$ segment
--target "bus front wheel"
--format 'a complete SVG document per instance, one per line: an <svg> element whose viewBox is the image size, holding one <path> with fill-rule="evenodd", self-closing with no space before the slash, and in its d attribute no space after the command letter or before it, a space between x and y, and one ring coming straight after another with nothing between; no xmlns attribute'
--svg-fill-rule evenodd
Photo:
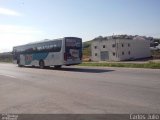
<svg viewBox="0 0 160 120"><path fill-rule="evenodd" d="M39 65L40 68L43 69L45 65L44 66L44 61L42 60L40 60Z"/></svg>

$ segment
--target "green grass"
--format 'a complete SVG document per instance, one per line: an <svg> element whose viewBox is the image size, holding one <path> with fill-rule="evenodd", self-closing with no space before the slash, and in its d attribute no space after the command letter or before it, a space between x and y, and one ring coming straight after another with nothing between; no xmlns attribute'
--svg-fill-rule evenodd
<svg viewBox="0 0 160 120"><path fill-rule="evenodd" d="M12 57L1 57L0 55L0 62L4 62L11 63L12 61Z"/></svg>
<svg viewBox="0 0 160 120"><path fill-rule="evenodd" d="M79 65L80 66L90 66L105 67L120 67L135 68L149 68L156 69L160 69L160 63L153 62L145 63L138 64L134 63L95 63L85 62Z"/></svg>
<svg viewBox="0 0 160 120"><path fill-rule="evenodd" d="M83 42L83 56L91 56L91 45L92 41L86 41L88 42Z"/></svg>
<svg viewBox="0 0 160 120"><path fill-rule="evenodd" d="M6 52L8 53L0 53L0 62L12 62L12 53L10 52Z"/></svg>

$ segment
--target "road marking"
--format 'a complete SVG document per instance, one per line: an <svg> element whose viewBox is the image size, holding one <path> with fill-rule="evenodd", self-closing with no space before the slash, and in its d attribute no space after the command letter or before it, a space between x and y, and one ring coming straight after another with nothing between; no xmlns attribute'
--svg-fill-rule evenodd
<svg viewBox="0 0 160 120"><path fill-rule="evenodd" d="M10 77L11 78L17 78L15 76L3 74L0 74L0 76Z"/></svg>

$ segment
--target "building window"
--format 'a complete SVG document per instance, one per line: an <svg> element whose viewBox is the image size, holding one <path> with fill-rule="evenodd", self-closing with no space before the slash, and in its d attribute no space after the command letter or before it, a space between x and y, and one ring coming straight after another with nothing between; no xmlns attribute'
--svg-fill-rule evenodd
<svg viewBox="0 0 160 120"><path fill-rule="evenodd" d="M107 46L103 45L103 49L104 48Z"/></svg>
<svg viewBox="0 0 160 120"><path fill-rule="evenodd" d="M115 52L111 53L114 55L112 56L115 56Z"/></svg>
<svg viewBox="0 0 160 120"><path fill-rule="evenodd" d="M116 45L114 44L112 44L113 49Z"/></svg>
<svg viewBox="0 0 160 120"><path fill-rule="evenodd" d="M124 55L124 52L122 52L122 55Z"/></svg>
<svg viewBox="0 0 160 120"><path fill-rule="evenodd" d="M94 46L95 49L97 49L97 46Z"/></svg>
<svg viewBox="0 0 160 120"><path fill-rule="evenodd" d="M122 47L124 47L124 44L122 44Z"/></svg>
<svg viewBox="0 0 160 120"><path fill-rule="evenodd" d="M130 43L128 43L128 47L130 47Z"/></svg>
<svg viewBox="0 0 160 120"><path fill-rule="evenodd" d="M130 55L130 51L128 51L129 56Z"/></svg>
<svg viewBox="0 0 160 120"><path fill-rule="evenodd" d="M95 56L97 56L97 53L95 53Z"/></svg>

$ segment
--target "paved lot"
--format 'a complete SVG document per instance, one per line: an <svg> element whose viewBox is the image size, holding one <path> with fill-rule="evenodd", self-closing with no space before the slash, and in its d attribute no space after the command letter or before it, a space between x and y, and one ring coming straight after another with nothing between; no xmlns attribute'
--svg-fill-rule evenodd
<svg viewBox="0 0 160 120"><path fill-rule="evenodd" d="M15 113L160 113L160 70L145 69L125 68L107 68L76 67L78 66L65 67L60 70L49 69L27 68L19 68L15 65L11 64L6 64L0 63L0 113L6 113L4 112Z"/></svg>

